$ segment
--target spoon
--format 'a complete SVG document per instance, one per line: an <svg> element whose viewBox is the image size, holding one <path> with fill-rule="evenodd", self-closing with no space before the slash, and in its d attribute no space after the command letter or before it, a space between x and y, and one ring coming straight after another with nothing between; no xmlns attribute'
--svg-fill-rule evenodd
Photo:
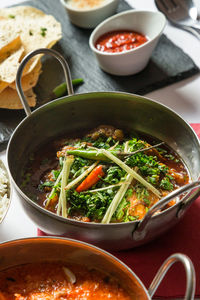
<svg viewBox="0 0 200 300"><path fill-rule="evenodd" d="M200 38L200 25L198 22L198 12L197 8L192 0L155 0L156 5L159 10L162 11L171 23L176 26L191 32L193 34L197 37Z"/></svg>

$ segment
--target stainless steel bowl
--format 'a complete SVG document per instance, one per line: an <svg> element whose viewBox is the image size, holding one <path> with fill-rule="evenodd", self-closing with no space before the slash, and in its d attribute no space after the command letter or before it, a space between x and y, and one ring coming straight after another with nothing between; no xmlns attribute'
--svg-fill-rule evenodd
<svg viewBox="0 0 200 300"><path fill-rule="evenodd" d="M128 131L138 131L155 137L165 142L181 156L187 167L193 182L188 188L194 188L199 185L198 179L200 174L200 144L197 136L189 124L178 115L167 107L147 98L138 95L116 92L97 92L74 95L69 70L66 62L57 52L47 49L38 49L25 57L19 68L17 76L17 88L25 108L27 116L15 130L10 140L7 151L7 157L9 169L17 193L26 212L39 228L48 234L62 235L91 243L107 249L126 249L146 243L162 234L177 223L191 204L200 193L200 189L196 189L193 193L187 193L177 204L154 216L155 211L171 200L170 197L163 199L150 209L142 221L135 221L127 223L111 224L103 224L87 223L63 218L46 210L25 195L20 186L22 171L31 153L35 151L39 146L63 134L67 135L82 130L89 130L101 124L109 124ZM31 113L23 93L20 82L23 69L28 60L33 56L40 53L46 53L54 56L62 63L67 79L68 90L70 95L53 101L43 106Z"/></svg>
<svg viewBox="0 0 200 300"><path fill-rule="evenodd" d="M28 263L32 263L46 261L62 261L86 266L88 268L95 268L100 271L116 278L120 282L121 286L125 288L133 299L142 300L150 300L169 268L176 262L180 261L184 266L186 274L187 282L185 296L184 300L190 300L194 299L195 285L195 273L193 265L190 259L186 256L178 253L170 256L163 264L160 268L147 291L143 284L133 271L127 266L116 258L107 252L91 245L74 240L69 239L53 238L48 237L44 238L32 238L16 240L0 244L0 271L12 267Z"/></svg>

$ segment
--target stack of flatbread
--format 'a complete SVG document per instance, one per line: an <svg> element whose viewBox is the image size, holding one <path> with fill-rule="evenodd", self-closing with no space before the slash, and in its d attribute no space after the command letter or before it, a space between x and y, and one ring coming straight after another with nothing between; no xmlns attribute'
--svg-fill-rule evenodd
<svg viewBox="0 0 200 300"><path fill-rule="evenodd" d="M47 15L41 11L35 8L27 6L19 6L10 8L0 9L0 108L17 109L21 109L22 105L16 90L15 82L17 70L23 57L31 51L40 48L50 48L62 37L61 26L59 22L57 22L53 16ZM41 71L41 60L40 62L41 55L37 55L28 62L24 70L22 78L22 87L28 102L31 107L36 106L36 96L34 93L32 88L36 85Z"/></svg>

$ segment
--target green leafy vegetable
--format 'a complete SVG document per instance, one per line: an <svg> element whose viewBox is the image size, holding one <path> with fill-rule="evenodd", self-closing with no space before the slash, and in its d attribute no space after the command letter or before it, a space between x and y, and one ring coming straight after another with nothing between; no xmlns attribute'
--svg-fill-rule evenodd
<svg viewBox="0 0 200 300"><path fill-rule="evenodd" d="M87 217L91 218L91 220L101 220L103 217L106 211L116 192L111 189L109 190L104 191L100 192L97 192L93 194L89 193L79 193L73 190L70 190L69 193L70 202L70 206L68 210L69 215L72 215L77 212L80 216L80 214Z"/></svg>
<svg viewBox="0 0 200 300"><path fill-rule="evenodd" d="M94 163L90 166L80 175L72 181L67 185L66 185L65 189L68 190L75 186L76 185L94 169L98 163L99 162L96 162Z"/></svg>
<svg viewBox="0 0 200 300"><path fill-rule="evenodd" d="M173 185L170 181L169 177L165 176L167 177L165 177L161 180L160 187L166 190L170 190L169 191L173 190Z"/></svg>
<svg viewBox="0 0 200 300"><path fill-rule="evenodd" d="M126 172L124 170L117 166L112 166L107 169L107 175L104 179L103 178L104 182L111 184L116 184L120 182L121 181L125 180L125 178Z"/></svg>
<svg viewBox="0 0 200 300"><path fill-rule="evenodd" d="M62 174L61 183L60 193L58 203L57 213L59 216L60 212L61 207L62 209L62 216L66 218L67 216L66 196L65 186L67 185L68 180L71 166L73 163L74 159L72 156L68 156L65 160L63 164Z"/></svg>
<svg viewBox="0 0 200 300"><path fill-rule="evenodd" d="M107 158L102 152L98 152L97 150L86 150L78 149L76 150L68 150L67 153L68 155L72 155L79 156L83 158L94 160L102 161L106 161L108 162L111 160Z"/></svg>
<svg viewBox="0 0 200 300"><path fill-rule="evenodd" d="M143 186L141 184L137 184L134 189L135 189L136 195L138 199L144 201L147 206L151 205L150 204L150 201L148 197L149 197L149 193L147 189Z"/></svg>
<svg viewBox="0 0 200 300"><path fill-rule="evenodd" d="M58 184L59 184L60 181L62 176L62 171L61 171L58 177L57 178L57 179L54 184L50 194L49 195L46 202L45 207L47 208L49 206L51 199L54 194Z"/></svg>
<svg viewBox="0 0 200 300"><path fill-rule="evenodd" d="M113 154L108 151L104 149L101 149L102 153L118 165L123 169L129 174L133 176L136 180L143 184L144 186L150 190L159 197L160 197L160 192L156 189L142 177L138 174L132 169L122 161L118 158L113 155Z"/></svg>
<svg viewBox="0 0 200 300"><path fill-rule="evenodd" d="M41 27L40 30L40 32L41 36L45 37L46 36L47 28L45 28Z"/></svg>
<svg viewBox="0 0 200 300"><path fill-rule="evenodd" d="M113 128L107 133L104 126L102 130L98 130L90 133L82 139L70 139L62 143L62 147L57 153L57 167L44 175L40 182L39 190L47 193L46 205L49 209L66 218L68 216L73 218L78 217L82 220L88 221L101 222L107 224L111 222L125 222L134 221L142 218L146 212L160 197L163 189L169 191L173 190L176 184L176 178L165 163L168 159L173 161L173 167L177 158L176 155L171 155L170 151L160 148L161 142L151 147L147 142L134 137L128 140L116 140L113 136L109 136L110 133L114 132ZM52 156L48 161L44 156L41 160L41 170L46 169L53 163ZM102 175L96 171L101 169ZM87 188L81 186L87 183ZM96 174L94 178L89 175ZM70 159L70 155L73 155L73 159Z"/></svg>
<svg viewBox="0 0 200 300"><path fill-rule="evenodd" d="M126 179L127 182L122 185L115 196L110 204L109 208L107 209L106 213L103 218L101 222L102 223L106 224L110 223L110 221L117 208L124 196L130 184L133 179L134 178L132 174L131 175L129 174Z"/></svg>

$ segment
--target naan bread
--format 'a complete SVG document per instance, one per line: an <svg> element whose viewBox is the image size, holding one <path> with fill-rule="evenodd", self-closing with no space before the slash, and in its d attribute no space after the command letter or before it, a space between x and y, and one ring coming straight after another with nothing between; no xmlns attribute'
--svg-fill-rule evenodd
<svg viewBox="0 0 200 300"><path fill-rule="evenodd" d="M47 15L43 12L33 7L27 6L19 6L15 7L0 9L0 17L3 17L0 20L0 33L3 27L3 31L11 31L20 36L23 46L25 50L25 55L30 52L36 49L41 48L50 48L62 37L61 24L51 15ZM42 55L37 56L32 58L25 68L24 75L32 71L33 67L34 68L41 56Z"/></svg>
<svg viewBox="0 0 200 300"><path fill-rule="evenodd" d="M21 109L22 106L16 91L15 82L17 70L20 62L24 56L30 52L39 48L51 48L62 36L61 25L52 15L47 15L42 11L30 6L19 6L15 7L0 9L0 108ZM42 55L37 55L28 62L23 72L22 79L22 86L24 91L26 91L30 106L35 106L36 102L36 98L31 88L35 86L41 72L41 64L40 59Z"/></svg>
<svg viewBox="0 0 200 300"><path fill-rule="evenodd" d="M40 59L37 64L31 72L22 77L22 78L21 82L23 91L27 91L28 90L36 85L40 75L42 71L41 69L42 65ZM9 85L9 87L16 90L16 82L14 81L13 83Z"/></svg>
<svg viewBox="0 0 200 300"><path fill-rule="evenodd" d="M13 109L22 109L23 107L23 105L22 105L19 97L17 91L9 87L8 87L1 93L0 94L0 108ZM34 107L36 104L36 96L33 91L32 89L29 90L23 93L25 94L27 100L30 107Z"/></svg>
<svg viewBox="0 0 200 300"><path fill-rule="evenodd" d="M18 50L10 54L6 59L1 62L0 63L0 91L1 93L4 89L5 88L15 80L18 67L23 56L24 50L23 46L21 46Z"/></svg>
<svg viewBox="0 0 200 300"><path fill-rule="evenodd" d="M9 52L11 52L18 49L21 45L21 40L19 34L15 33L17 32L10 31L7 31L7 25L6 27L6 31L3 26L0 26L0 61L1 61L7 58ZM0 17L0 25L2 20L5 21L6 21L6 19Z"/></svg>

